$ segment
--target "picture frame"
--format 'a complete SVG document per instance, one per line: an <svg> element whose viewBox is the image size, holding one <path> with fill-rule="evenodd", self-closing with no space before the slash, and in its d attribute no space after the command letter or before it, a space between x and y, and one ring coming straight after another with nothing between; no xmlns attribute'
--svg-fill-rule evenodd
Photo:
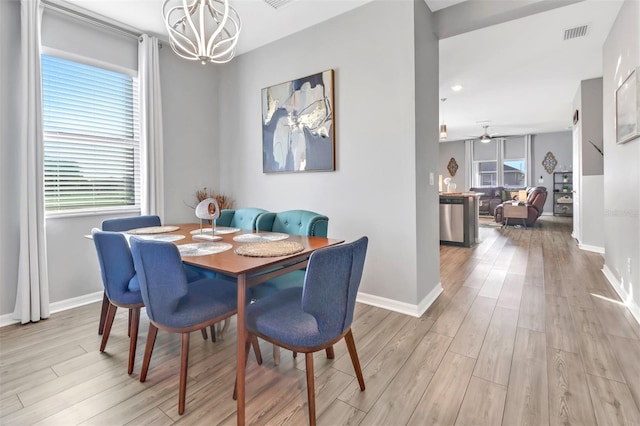
<svg viewBox="0 0 640 426"><path fill-rule="evenodd" d="M322 171L335 171L335 125L334 102L334 70L330 69L325 71L272 86L262 88L262 133L263 173L288 173Z"/></svg>
<svg viewBox="0 0 640 426"><path fill-rule="evenodd" d="M615 125L616 129L616 144L624 144L640 136L640 85L638 82L638 70L634 69L618 88L615 95L616 117Z"/></svg>

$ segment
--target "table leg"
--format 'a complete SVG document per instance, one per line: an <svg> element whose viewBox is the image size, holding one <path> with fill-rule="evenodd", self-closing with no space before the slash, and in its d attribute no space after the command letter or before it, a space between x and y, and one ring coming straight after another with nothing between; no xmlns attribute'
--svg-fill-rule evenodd
<svg viewBox="0 0 640 426"><path fill-rule="evenodd" d="M244 426L245 422L245 377L246 361L245 344L246 340L245 317L246 283L246 274L240 274L237 278L237 284L238 288L237 295L237 425Z"/></svg>

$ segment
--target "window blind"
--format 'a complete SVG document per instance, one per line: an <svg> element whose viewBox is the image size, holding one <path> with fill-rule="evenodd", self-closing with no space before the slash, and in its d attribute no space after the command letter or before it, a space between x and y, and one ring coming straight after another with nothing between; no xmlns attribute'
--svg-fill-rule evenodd
<svg viewBox="0 0 640 426"><path fill-rule="evenodd" d="M45 208L48 213L90 210L118 207L138 207L140 203L140 143L138 93L137 79L124 74L48 55L42 55L43 128L44 132Z"/></svg>

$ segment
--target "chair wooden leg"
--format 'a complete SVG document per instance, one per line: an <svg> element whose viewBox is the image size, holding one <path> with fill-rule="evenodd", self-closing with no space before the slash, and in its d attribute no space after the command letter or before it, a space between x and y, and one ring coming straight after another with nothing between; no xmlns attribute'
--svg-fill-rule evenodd
<svg viewBox="0 0 640 426"><path fill-rule="evenodd" d="M107 315L108 310L110 303L108 298L106 294L104 291L103 295L103 299L101 308L101 312L100 316L98 334L102 335L104 330L105 322Z"/></svg>
<svg viewBox="0 0 640 426"><path fill-rule="evenodd" d="M207 332L206 327L205 327L201 329L201 333L204 340L207 340L208 339L208 335Z"/></svg>
<svg viewBox="0 0 640 426"><path fill-rule="evenodd" d="M100 348L100 352L104 352L110 333L115 316L117 309L117 307L109 302L108 303L108 308L106 317L105 322Z"/></svg>
<svg viewBox="0 0 640 426"><path fill-rule="evenodd" d="M308 399L309 421L310 426L316 426L315 399L314 372L313 357L313 353L306 353L305 356L306 364L307 386Z"/></svg>
<svg viewBox="0 0 640 426"><path fill-rule="evenodd" d="M295 351L293 351L293 358L297 358L297 354L299 354Z"/></svg>
<svg viewBox="0 0 640 426"><path fill-rule="evenodd" d="M140 307L130 309L131 316L130 337L129 361L128 364L128 374L131 375L133 371L136 351L139 324L140 314Z"/></svg>
<svg viewBox="0 0 640 426"><path fill-rule="evenodd" d="M279 365L280 361L280 347L274 344L273 347L273 357L274 365Z"/></svg>
<svg viewBox="0 0 640 426"><path fill-rule="evenodd" d="M328 359L334 359L335 357L334 351L334 347L332 346L330 346L325 349L326 355Z"/></svg>
<svg viewBox="0 0 640 426"><path fill-rule="evenodd" d="M345 340L352 362L359 384L361 391L365 391L365 385L359 360L356 348L351 329L344 335Z"/></svg>
<svg viewBox="0 0 640 426"><path fill-rule="evenodd" d="M251 344L253 348L256 359L258 365L262 365L263 360L262 359L261 352L257 336L253 335L251 337Z"/></svg>
<svg viewBox="0 0 640 426"><path fill-rule="evenodd" d="M189 341L189 337L190 333L182 333L181 363L180 373L179 396L178 412L181 416L183 414L185 409L186 389L188 362Z"/></svg>
<svg viewBox="0 0 640 426"><path fill-rule="evenodd" d="M127 331L128 337L131 337L130 333L132 321L132 312L130 308L128 311L128 324Z"/></svg>
<svg viewBox="0 0 640 426"><path fill-rule="evenodd" d="M215 323L210 326L211 338L213 343L217 342L216 333Z"/></svg>
<svg viewBox="0 0 640 426"><path fill-rule="evenodd" d="M220 338L224 338L225 333L228 331L230 324L230 318L225 318L223 327L222 328L219 333Z"/></svg>
<svg viewBox="0 0 640 426"><path fill-rule="evenodd" d="M144 355L142 368L140 376L140 382L145 382L147 374L157 334L158 328L150 323L149 326L147 341Z"/></svg>

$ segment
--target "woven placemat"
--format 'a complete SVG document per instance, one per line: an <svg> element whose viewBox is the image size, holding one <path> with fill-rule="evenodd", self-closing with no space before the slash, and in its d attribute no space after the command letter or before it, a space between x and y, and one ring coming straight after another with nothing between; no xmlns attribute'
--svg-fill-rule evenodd
<svg viewBox="0 0 640 426"><path fill-rule="evenodd" d="M304 246L298 242L288 241L277 241L273 242L267 242L251 243L243 245L235 249L235 253L239 255L254 257L274 257L294 254L304 250Z"/></svg>
<svg viewBox="0 0 640 426"><path fill-rule="evenodd" d="M133 229L126 231L126 233L136 235L142 235L157 234L176 231L181 228L178 226L167 225L165 226L156 226Z"/></svg>

